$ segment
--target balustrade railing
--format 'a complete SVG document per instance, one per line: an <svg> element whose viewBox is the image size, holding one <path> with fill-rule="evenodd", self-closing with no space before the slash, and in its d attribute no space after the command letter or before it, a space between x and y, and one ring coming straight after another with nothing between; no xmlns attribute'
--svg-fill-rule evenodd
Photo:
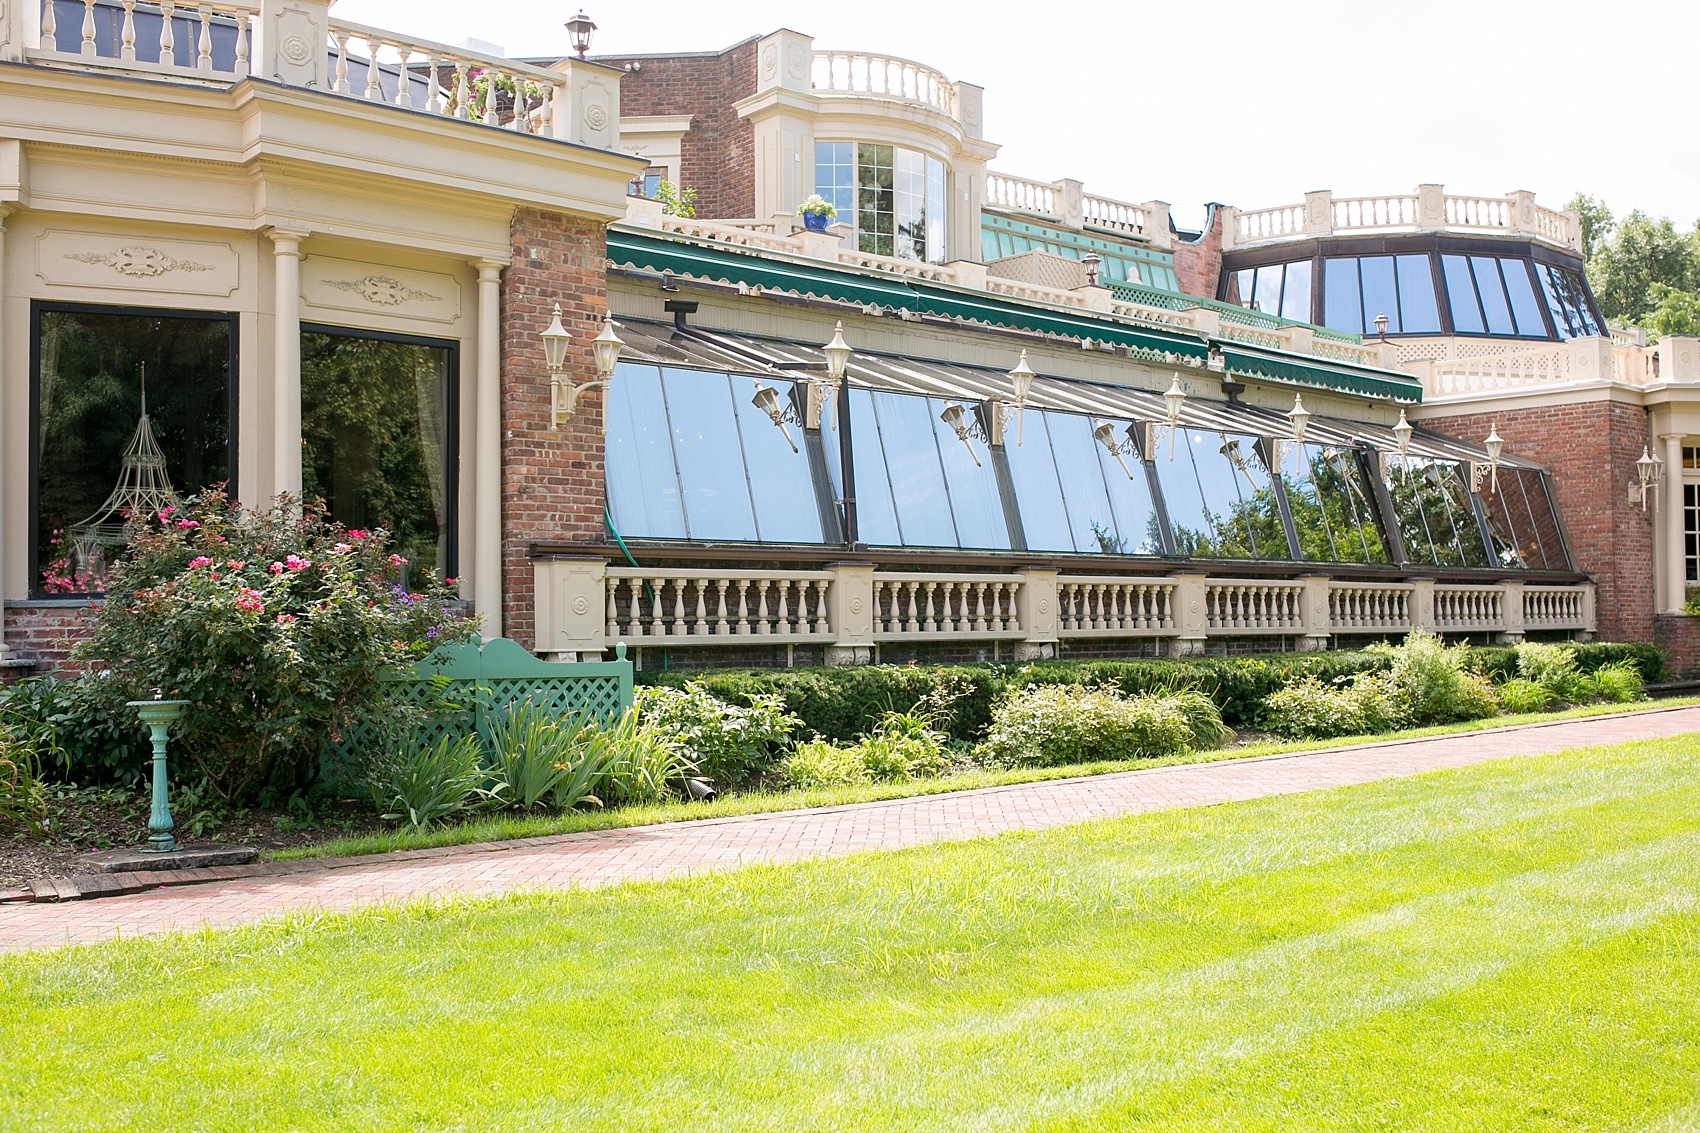
<svg viewBox="0 0 1700 1133"><path fill-rule="evenodd" d="M1174 596L1177 584L1170 580L1093 577L1062 576L1057 579L1057 633L1062 638L1101 636L1173 635L1176 631Z"/></svg>
<svg viewBox="0 0 1700 1133"><path fill-rule="evenodd" d="M107 66L194 78L238 80L250 75L253 26L258 22L259 2L143 3L136 0L117 0L97 6L96 0L81 0L78 20L61 21L62 10L73 5L41 0L39 47L26 52L30 59L72 61L84 66ZM96 16L97 7L122 13L117 33L102 35Z"/></svg>
<svg viewBox="0 0 1700 1133"><path fill-rule="evenodd" d="M1241 245L1288 238L1304 234L1304 206L1292 205L1241 212L1237 212L1231 217L1233 245Z"/></svg>
<svg viewBox="0 0 1700 1133"><path fill-rule="evenodd" d="M914 103L954 117L956 108L955 90L943 74L920 63L890 55L845 51L815 51L813 55L812 86L816 91L831 94L870 96Z"/></svg>
<svg viewBox="0 0 1700 1133"><path fill-rule="evenodd" d="M1472 357L1435 359L1428 362L1423 380L1426 390L1433 395L1453 395L1483 391L1567 383L1612 382L1644 387L1660 380L1656 349L1591 336L1531 349L1521 349Z"/></svg>
<svg viewBox="0 0 1700 1133"><path fill-rule="evenodd" d="M1405 631L1412 626L1411 597L1416 588L1408 584L1362 584L1332 584L1329 593L1329 625L1335 633L1349 633L1369 631Z"/></svg>
<svg viewBox="0 0 1700 1133"><path fill-rule="evenodd" d="M986 203L991 206L1016 211L1027 212L1060 219L1056 188L1048 183L998 173L988 172L986 178Z"/></svg>
<svg viewBox="0 0 1700 1133"><path fill-rule="evenodd" d="M755 571L726 572L609 568L605 583L606 637L608 641L660 641L670 645L724 645L734 640L772 639L796 642L832 640L828 600L834 576L828 572Z"/></svg>
<svg viewBox="0 0 1700 1133"><path fill-rule="evenodd" d="M1481 631L1502 629L1505 625L1503 588L1491 585L1437 585L1434 590L1434 624L1437 629L1453 631Z"/></svg>
<svg viewBox="0 0 1700 1133"><path fill-rule="evenodd" d="M873 578L873 637L880 641L935 638L943 639L1018 638L1025 636L1017 604L1024 579L1019 575L989 575L876 573Z"/></svg>
<svg viewBox="0 0 1700 1133"><path fill-rule="evenodd" d="M1555 211L1535 204L1531 193L1514 193L1504 197L1447 194L1441 185L1423 185L1413 193L1336 199L1330 191L1307 194L1305 203L1242 211L1229 209L1224 231L1224 248L1357 231L1416 231L1449 230L1524 235L1579 251L1580 225L1575 213Z"/></svg>
<svg viewBox="0 0 1700 1133"><path fill-rule="evenodd" d="M1147 219L1146 209L1140 206L1088 194L1082 196L1082 216L1084 223L1135 235L1145 234Z"/></svg>
<svg viewBox="0 0 1700 1133"><path fill-rule="evenodd" d="M1526 628L1548 630L1574 630L1587 628L1588 614L1587 591L1572 587L1547 587L1525 586L1523 590L1523 618Z"/></svg>
<svg viewBox="0 0 1700 1133"><path fill-rule="evenodd" d="M1208 580L1204 588L1204 612L1206 629L1224 634L1301 633L1305 630L1302 602L1304 588L1302 584L1271 583L1246 580Z"/></svg>

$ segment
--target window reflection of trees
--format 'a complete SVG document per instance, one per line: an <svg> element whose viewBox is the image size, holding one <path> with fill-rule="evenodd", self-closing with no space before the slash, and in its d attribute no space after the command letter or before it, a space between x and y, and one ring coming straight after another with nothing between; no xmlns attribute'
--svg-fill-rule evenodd
<svg viewBox="0 0 1700 1133"><path fill-rule="evenodd" d="M1203 525L1172 522L1177 554L1182 556L1254 559L1284 559L1288 557L1286 537L1268 474L1253 437L1188 431L1185 435L1201 504L1199 513ZM1169 476L1170 484L1184 477Z"/></svg>
<svg viewBox="0 0 1700 1133"><path fill-rule="evenodd" d="M1463 479L1456 464L1423 457L1408 457L1401 468L1397 458L1389 458L1385 482L1410 559L1438 566L1484 567L1489 565Z"/></svg>
<svg viewBox="0 0 1700 1133"><path fill-rule="evenodd" d="M1295 456L1295 470L1286 483L1289 504L1303 559L1311 561L1386 563L1387 557L1384 541L1367 495L1355 453L1345 447L1306 445Z"/></svg>

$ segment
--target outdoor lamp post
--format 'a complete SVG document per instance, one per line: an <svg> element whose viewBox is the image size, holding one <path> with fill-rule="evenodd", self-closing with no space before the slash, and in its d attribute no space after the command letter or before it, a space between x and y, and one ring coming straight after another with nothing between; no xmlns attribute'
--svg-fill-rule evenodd
<svg viewBox="0 0 1700 1133"><path fill-rule="evenodd" d="M562 325L560 306L556 304L550 325L541 332L551 384L551 429L558 429L563 421L572 417L580 394L592 388L605 387L611 380L624 344L617 336L611 316L606 317L601 333L591 342L597 376L595 380L576 385L563 374L567 350L571 342L571 336Z"/></svg>
<svg viewBox="0 0 1700 1133"><path fill-rule="evenodd" d="M1023 415L1028 395L1036 375L1029 365L1027 359L1027 351L1023 349L1016 367L1009 372L1013 393L1012 405L1016 412L1018 447L1022 442Z"/></svg>
<svg viewBox="0 0 1700 1133"><path fill-rule="evenodd" d="M1279 441L1276 446L1275 461L1279 469L1284 468L1286 452L1291 451L1297 453L1301 450L1311 413L1302 405L1302 394L1296 394L1293 408L1286 413L1290 428L1290 436Z"/></svg>
<svg viewBox="0 0 1700 1133"><path fill-rule="evenodd" d="M1480 493L1484 477L1489 481L1489 496L1497 495L1497 471L1504 442L1497 434L1496 422L1490 425L1490 433L1483 443L1488 455L1488 460L1485 465L1478 463L1472 464L1472 492Z"/></svg>
<svg viewBox="0 0 1700 1133"><path fill-rule="evenodd" d="M576 53L578 60L584 61L591 43L592 33L598 28L581 9L577 15L566 23L573 49Z"/></svg>
<svg viewBox="0 0 1700 1133"><path fill-rule="evenodd" d="M1415 429L1407 422L1405 410L1401 408L1397 424L1392 428L1404 478L1408 483L1408 466L1409 446Z"/></svg>
<svg viewBox="0 0 1700 1133"><path fill-rule="evenodd" d="M127 706L137 709L140 720L150 728L153 752L152 761L152 793L147 852L163 853L176 850L173 834L174 823L169 809L167 775L167 737L169 725L179 718L187 700L157 699L127 702Z"/></svg>
<svg viewBox="0 0 1700 1133"><path fill-rule="evenodd" d="M1096 252L1087 252L1082 257L1081 261L1085 270L1087 285L1093 287L1098 286L1100 272L1101 258Z"/></svg>
<svg viewBox="0 0 1700 1133"><path fill-rule="evenodd" d="M1649 489L1659 484L1662 479L1663 462L1651 454L1648 448L1644 443L1642 456L1636 461L1637 483L1630 485L1630 497L1632 501L1638 488L1640 506L1645 514L1647 508L1647 498Z"/></svg>
<svg viewBox="0 0 1700 1133"><path fill-rule="evenodd" d="M1169 460L1174 460L1174 438L1187 396L1180 383L1178 372L1174 372L1171 387L1163 395L1165 410L1165 424L1158 428L1167 431L1170 442ZM1154 434L1151 438L1153 444L1148 449L1154 448L1154 442L1157 438Z"/></svg>
<svg viewBox="0 0 1700 1133"><path fill-rule="evenodd" d="M1379 341L1386 342L1386 333L1390 323L1389 319L1383 311L1377 315L1373 321L1375 327L1377 332Z"/></svg>

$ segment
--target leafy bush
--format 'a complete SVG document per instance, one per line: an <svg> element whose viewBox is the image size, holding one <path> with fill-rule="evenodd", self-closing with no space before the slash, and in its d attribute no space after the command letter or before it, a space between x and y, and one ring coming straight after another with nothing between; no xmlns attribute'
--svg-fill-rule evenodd
<svg viewBox="0 0 1700 1133"><path fill-rule="evenodd" d="M716 697L700 682L690 682L684 688L652 687L635 690L634 703L639 719L689 753L692 763L700 773L724 782L734 782L765 770L795 728L802 722L788 712L779 696L752 692L738 705Z"/></svg>
<svg viewBox="0 0 1700 1133"><path fill-rule="evenodd" d="M1555 699L1576 700L1580 691L1576 657L1573 651L1559 645L1524 641L1516 645L1513 650L1520 678L1541 686Z"/></svg>
<svg viewBox="0 0 1700 1133"><path fill-rule="evenodd" d="M817 738L796 744L779 766L783 776L790 785L805 789L867 782L870 776L859 746L840 746L828 740Z"/></svg>
<svg viewBox="0 0 1700 1133"><path fill-rule="evenodd" d="M33 700L27 696L0 700L0 828L41 835L46 814L46 796L43 771L43 762L61 759L54 723L36 710Z"/></svg>
<svg viewBox="0 0 1700 1133"><path fill-rule="evenodd" d="M875 781L902 781L938 776L950 765L943 746L947 737L935 729L927 715L911 713L888 713L854 748L869 778Z"/></svg>
<svg viewBox="0 0 1700 1133"><path fill-rule="evenodd" d="M643 720L634 707L625 713L606 734L611 756L595 785L599 797L620 804L657 802L672 793L674 783L697 771L698 767L685 752L679 740L662 728Z"/></svg>
<svg viewBox="0 0 1700 1133"><path fill-rule="evenodd" d="M463 636L474 623L452 606L453 594L429 578L413 593L398 584L404 559L388 551L386 531L351 531L332 523L321 505L296 507L287 499L270 512L247 511L214 490L196 496L180 515L169 510L132 520L127 552L112 568L106 601L98 607L92 635L77 647L76 658L108 667L114 688L128 700L151 696L154 689L190 702L174 731L175 746L222 797L235 801L268 786L283 796L313 781L325 740L373 708L375 679L383 669L415 662L441 641Z"/></svg>
<svg viewBox="0 0 1700 1133"><path fill-rule="evenodd" d="M1040 685L1013 694L995 708L992 726L976 753L986 762L1009 766L1026 765L1049 766L1087 762L1159 757L1187 751L1193 731L1184 708L1176 699L1150 695L1127 698L1111 689L1099 687Z"/></svg>
<svg viewBox="0 0 1700 1133"><path fill-rule="evenodd" d="M529 699L486 721L480 732L492 784L490 795L500 804L527 811L543 805L567 810L584 802L602 805L594 790L609 772L614 756L609 734L581 715L555 716Z"/></svg>
<svg viewBox="0 0 1700 1133"><path fill-rule="evenodd" d="M1266 725L1276 734L1296 738L1318 739L1338 736L1372 734L1397 728L1401 715L1395 700L1395 687L1387 673L1364 673L1350 679L1342 678L1326 683L1314 677L1303 677L1267 698Z"/></svg>
<svg viewBox="0 0 1700 1133"><path fill-rule="evenodd" d="M1568 651L1575 658L1577 671L1586 675L1605 665L1627 662L1638 671L1645 683L1659 680L1665 673L1664 656L1658 648L1650 644L1635 642L1592 642L1588 643L1558 643L1558 647ZM1519 677L1517 648L1512 646L1474 646L1468 653L1469 667L1500 684Z"/></svg>
<svg viewBox="0 0 1700 1133"><path fill-rule="evenodd" d="M1511 714L1529 713L1545 711L1555 701L1554 693L1541 683L1523 678L1515 678L1498 687L1497 691L1502 709Z"/></svg>
<svg viewBox="0 0 1700 1133"><path fill-rule="evenodd" d="M401 734L367 762L366 781L374 805L386 819L402 819L413 829L423 829L465 808L469 799L487 797L480 787L485 778L477 736L442 733L433 744L419 744L416 731Z"/></svg>
<svg viewBox="0 0 1700 1133"><path fill-rule="evenodd" d="M1370 652L1389 657L1389 678L1403 723L1420 726L1489 717L1497 708L1497 699L1487 678L1464 667L1469 650L1464 646L1446 647L1439 637L1420 630L1412 631L1399 646L1372 646Z"/></svg>
<svg viewBox="0 0 1700 1133"><path fill-rule="evenodd" d="M127 707L125 690L104 670L69 678L33 677L0 688L0 714L16 722L51 730L56 737L57 759L44 765L42 772L82 784L109 783L128 785L141 781L151 754L146 731L133 708Z"/></svg>
<svg viewBox="0 0 1700 1133"><path fill-rule="evenodd" d="M1596 669L1592 673L1579 677L1577 691L1583 699L1623 703L1641 699L1645 692L1639 669L1627 661L1604 665Z"/></svg>

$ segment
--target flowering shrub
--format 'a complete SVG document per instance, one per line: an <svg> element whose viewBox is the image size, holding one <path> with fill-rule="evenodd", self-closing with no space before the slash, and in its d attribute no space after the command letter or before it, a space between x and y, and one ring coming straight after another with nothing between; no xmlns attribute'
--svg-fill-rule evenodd
<svg viewBox="0 0 1700 1133"><path fill-rule="evenodd" d="M642 722L685 749L699 772L721 782L734 782L765 769L771 758L801 721L787 711L781 697L758 694L750 697L748 707L730 704L709 693L701 684L693 682L682 689L651 687L635 689L634 706Z"/></svg>
<svg viewBox="0 0 1700 1133"><path fill-rule="evenodd" d="M94 632L77 650L77 658L102 664L132 700L160 695L190 701L173 732L174 744L220 796L233 801L269 787L285 795L314 779L323 742L374 707L378 673L422 658L442 637L459 638L474 627L446 587L428 578L412 592L399 582L403 560L389 552L386 531L348 531L330 521L321 504L297 508L286 499L272 512L249 511L209 489L185 505L185 510L132 519L128 551L111 568L106 600L97 610Z"/></svg>

